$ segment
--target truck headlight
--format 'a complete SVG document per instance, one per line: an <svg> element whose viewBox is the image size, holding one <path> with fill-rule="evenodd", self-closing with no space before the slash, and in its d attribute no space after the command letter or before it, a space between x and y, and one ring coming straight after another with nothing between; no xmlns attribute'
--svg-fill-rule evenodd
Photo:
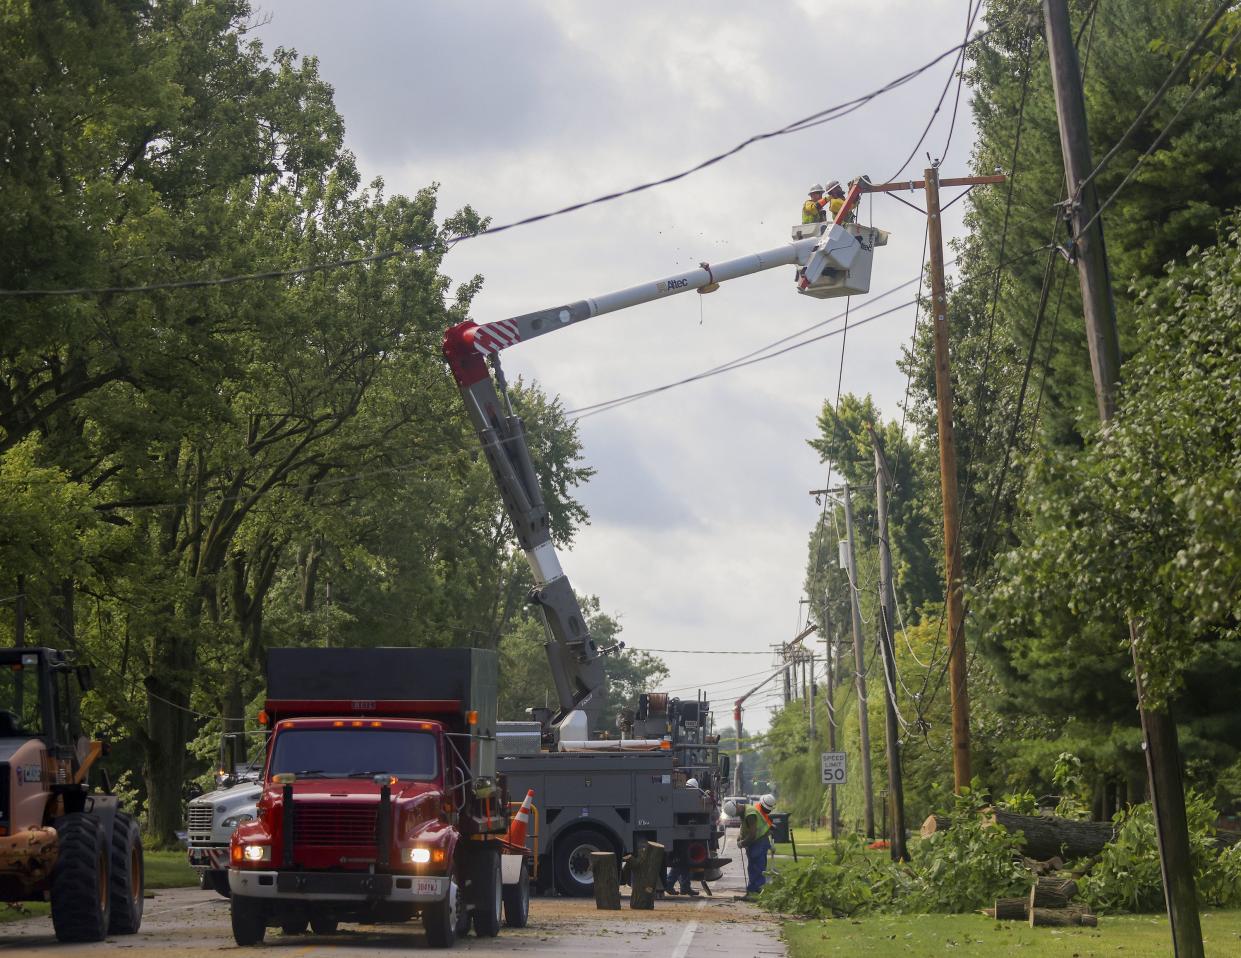
<svg viewBox="0 0 1241 958"><path fill-rule="evenodd" d="M402 861L406 863L419 864L426 864L430 862L432 857L432 849L423 847L402 848Z"/></svg>
<svg viewBox="0 0 1241 958"><path fill-rule="evenodd" d="M243 813L224 819L220 826L227 828L235 828L241 824L254 820L255 816L249 813Z"/></svg>
<svg viewBox="0 0 1241 958"><path fill-rule="evenodd" d="M271 847L267 845L258 845L248 844L242 846L243 857L246 861L253 862L269 861L271 858Z"/></svg>

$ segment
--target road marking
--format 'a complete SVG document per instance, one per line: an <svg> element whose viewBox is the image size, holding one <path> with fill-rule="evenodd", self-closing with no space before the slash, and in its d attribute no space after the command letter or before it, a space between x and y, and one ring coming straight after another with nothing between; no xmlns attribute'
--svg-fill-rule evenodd
<svg viewBox="0 0 1241 958"><path fill-rule="evenodd" d="M698 921L692 921L686 927L670 958L685 958L691 945L698 926Z"/></svg>

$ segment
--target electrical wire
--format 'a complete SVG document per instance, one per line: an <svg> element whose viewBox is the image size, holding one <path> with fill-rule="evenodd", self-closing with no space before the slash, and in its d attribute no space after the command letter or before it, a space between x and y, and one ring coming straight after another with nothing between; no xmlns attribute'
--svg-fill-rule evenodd
<svg viewBox="0 0 1241 958"><path fill-rule="evenodd" d="M898 180L912 161L926 139L934 122L942 107L954 77L963 63L966 49L973 41L968 40L968 35L981 9L982 0L978 0L971 13L971 3L967 0L967 14L969 14L966 30L966 39L957 48L957 56L952 69L919 139L904 162L896 172L887 178L886 183ZM982 33L975 39L979 40L998 28L994 27Z"/></svg>
<svg viewBox="0 0 1241 958"><path fill-rule="evenodd" d="M491 236L610 202L684 179L736 155L756 143L800 132L846 116L881 96L908 83L952 54L963 54L965 48L982 40L1004 24L997 25L942 52L927 62L865 94L813 113L776 129L751 135L736 145L678 172L545 212L529 216L471 234L462 234L441 238L439 242L450 246L483 236ZM0 298L41 298L61 296L94 296L148 293L180 289L215 287L245 282L280 279L360 265L368 265L430 251L435 244L413 244L364 256L298 267L219 277L179 280L136 285L15 290L0 288Z"/></svg>
<svg viewBox="0 0 1241 958"><path fill-rule="evenodd" d="M1214 66L1209 70L1204 71L1202 76L1173 116L1157 136L1140 156L1118 185L1078 232L1083 235L1099 218L1106 209L1115 201L1119 194L1135 175L1146 160L1159 146L1188 106L1192 103L1214 74ZM1217 59L1222 62L1241 39L1241 30L1237 31Z"/></svg>
<svg viewBox="0 0 1241 958"><path fill-rule="evenodd" d="M1181 56L1164 82L1141 110L1121 137L1096 165L1094 169L1074 189L1072 199L1075 204L1080 198L1084 189L1108 166L1134 133L1162 101L1190 64L1192 58L1201 48L1218 22L1236 0L1222 0L1190 45Z"/></svg>

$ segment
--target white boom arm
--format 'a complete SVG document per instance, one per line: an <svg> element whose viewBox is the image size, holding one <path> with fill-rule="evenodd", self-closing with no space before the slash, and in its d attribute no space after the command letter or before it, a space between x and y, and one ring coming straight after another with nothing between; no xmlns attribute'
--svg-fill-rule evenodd
<svg viewBox="0 0 1241 958"><path fill-rule="evenodd" d="M858 247L856 239L840 225L861 192L855 183L835 221L822 235L803 239L776 248L692 270L608 294L481 325L469 320L446 330L442 350L476 429L508 514L536 581L530 600L541 609L549 634L546 650L560 706L557 725L564 722L573 710L583 710L592 726L602 705L595 694L605 680L598 648L587 633L578 600L562 569L550 534L548 514L526 441L523 422L503 404L496 387L505 388L498 355L503 349L590 318L692 290L711 292L720 282L791 264L803 268L812 283L826 268L848 269Z"/></svg>

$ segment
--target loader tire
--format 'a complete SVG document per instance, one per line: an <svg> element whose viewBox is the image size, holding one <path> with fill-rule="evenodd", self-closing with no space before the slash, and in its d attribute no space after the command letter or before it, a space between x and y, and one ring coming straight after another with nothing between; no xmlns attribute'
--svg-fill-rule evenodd
<svg viewBox="0 0 1241 958"><path fill-rule="evenodd" d="M51 889L51 911L55 935L60 942L97 942L103 940L108 930L111 912L110 851L105 842L105 834L98 820L84 813L71 813L57 820L56 826L59 842L59 853L52 872Z"/></svg>
<svg viewBox="0 0 1241 958"><path fill-rule="evenodd" d="M111 853L110 877L111 885L111 912L108 930L110 934L125 935L137 933L141 925L143 914L145 891L144 857L140 831L135 821L126 813L118 812L114 820Z"/></svg>

